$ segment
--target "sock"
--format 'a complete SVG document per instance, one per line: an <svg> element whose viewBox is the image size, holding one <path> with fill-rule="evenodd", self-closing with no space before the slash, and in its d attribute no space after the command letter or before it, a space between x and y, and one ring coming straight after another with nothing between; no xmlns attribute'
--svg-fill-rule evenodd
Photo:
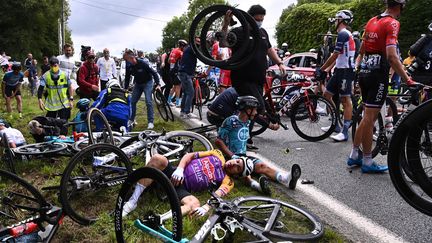
<svg viewBox="0 0 432 243"><path fill-rule="evenodd" d="M359 146L353 145L351 152L349 156L349 158L357 160L355 159L358 159L359 155Z"/></svg>
<svg viewBox="0 0 432 243"><path fill-rule="evenodd" d="M140 196L146 187L139 183L136 183L136 186L134 191L130 199L129 198L129 202L130 202L135 205L136 203L137 205L137 202Z"/></svg>
<svg viewBox="0 0 432 243"><path fill-rule="evenodd" d="M181 98L177 98L176 100L176 104L178 107L181 103Z"/></svg>
<svg viewBox="0 0 432 243"><path fill-rule="evenodd" d="M163 222L167 220L172 218L172 212L170 209L169 211L161 215L160 214L160 219L162 225L163 223Z"/></svg>
<svg viewBox="0 0 432 243"><path fill-rule="evenodd" d="M252 179L251 184L250 183L251 188L257 191L262 192L262 190L260 186L259 182L256 182L258 181Z"/></svg>
<svg viewBox="0 0 432 243"><path fill-rule="evenodd" d="M349 127L351 124L351 120L344 120L343 133L346 138L348 137L348 131Z"/></svg>
<svg viewBox="0 0 432 243"><path fill-rule="evenodd" d="M291 179L291 173L288 173L284 174L281 172L277 172L276 177L276 179L279 183L284 184L288 184Z"/></svg>
<svg viewBox="0 0 432 243"><path fill-rule="evenodd" d="M364 153L363 160L363 165L370 166L373 164L372 154L370 153Z"/></svg>

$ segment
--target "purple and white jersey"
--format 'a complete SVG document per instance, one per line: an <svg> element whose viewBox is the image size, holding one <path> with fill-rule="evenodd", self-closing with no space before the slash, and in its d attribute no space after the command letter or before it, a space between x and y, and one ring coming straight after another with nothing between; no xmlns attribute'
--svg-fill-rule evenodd
<svg viewBox="0 0 432 243"><path fill-rule="evenodd" d="M338 34L337 38L334 52L340 53L337 59L336 60L336 64L335 68L354 68L355 66L355 61L354 59L356 47L355 49L355 42L351 32L344 28Z"/></svg>

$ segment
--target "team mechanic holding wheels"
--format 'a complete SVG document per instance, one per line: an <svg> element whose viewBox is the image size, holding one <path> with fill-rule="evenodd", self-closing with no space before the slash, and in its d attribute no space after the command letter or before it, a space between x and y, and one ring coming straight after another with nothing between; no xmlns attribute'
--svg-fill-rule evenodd
<svg viewBox="0 0 432 243"><path fill-rule="evenodd" d="M197 46L192 44L192 48L200 60L209 65L216 66L222 69L227 69L231 70L232 85L240 96L253 95L259 102L258 113L265 113L265 107L263 97L263 86L266 81L267 57L268 55L272 61L278 64L281 75L285 75L285 66L271 45L266 30L261 27L266 13L266 10L261 5L255 5L251 6L247 13L241 10L225 5L215 5L204 10L196 16L191 26L189 36L192 41L196 34L196 28L203 18L208 14L213 13L205 22L200 35L201 43L205 43L207 33L212 23L218 18L223 17L222 32L222 37L220 43L220 47L229 47L232 51L232 57L226 60L214 60L209 53L206 45ZM228 27L236 24L233 17L240 21L241 26L229 30Z"/></svg>

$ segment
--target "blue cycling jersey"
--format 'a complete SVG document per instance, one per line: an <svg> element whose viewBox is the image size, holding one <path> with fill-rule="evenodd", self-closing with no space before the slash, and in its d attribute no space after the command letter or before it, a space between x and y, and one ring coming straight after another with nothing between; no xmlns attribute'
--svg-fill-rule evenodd
<svg viewBox="0 0 432 243"><path fill-rule="evenodd" d="M8 86L12 86L13 87L17 85L18 83L23 82L24 74L21 72L20 72L17 74L16 74L12 71L10 71L5 74L3 78L3 82Z"/></svg>
<svg viewBox="0 0 432 243"><path fill-rule="evenodd" d="M224 142L232 153L236 154L246 154L246 144L249 137L249 127L250 121L242 122L237 115L232 115L224 120L224 121L218 132L218 138L224 141Z"/></svg>

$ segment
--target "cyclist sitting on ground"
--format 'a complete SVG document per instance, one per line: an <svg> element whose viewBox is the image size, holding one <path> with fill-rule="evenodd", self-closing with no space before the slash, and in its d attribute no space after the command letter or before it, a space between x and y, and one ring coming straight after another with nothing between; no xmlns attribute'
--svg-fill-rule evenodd
<svg viewBox="0 0 432 243"><path fill-rule="evenodd" d="M21 71L21 62L14 62L12 65L12 71L5 73L2 84L2 92L3 96L6 100L7 111L12 118L12 113L11 100L15 97L17 104L17 109L19 113L19 117L22 118L22 104L21 89L21 85L23 81L24 75Z"/></svg>
<svg viewBox="0 0 432 243"><path fill-rule="evenodd" d="M7 123L7 122L2 119L0 119L0 137L4 136L3 135L3 133L5 133L8 140L9 146L11 148L15 148L26 144L26 141L22 133L18 130L11 127L6 127Z"/></svg>
<svg viewBox="0 0 432 243"><path fill-rule="evenodd" d="M30 133L33 137L35 139L36 143L44 142L46 136L66 136L68 132L67 126L63 126L66 124L67 120L63 119L51 118L53 117L36 116L38 117L34 117L28 124L28 127L30 131Z"/></svg>
<svg viewBox="0 0 432 243"><path fill-rule="evenodd" d="M128 129L128 120L130 119L131 109L131 99L127 91L127 90L121 88L119 81L116 79L111 79L106 83L107 88L101 91L101 92L95 101L91 106L101 110L109 122L113 122L114 130L119 131L122 126ZM100 128L102 125L97 123L102 121L96 121L96 129Z"/></svg>
<svg viewBox="0 0 432 243"><path fill-rule="evenodd" d="M157 154L152 157L146 166L153 167L161 170L169 177L176 190L177 194L182 205L181 210L183 215L188 214L195 216L203 216L209 211L210 207L208 204L201 205L199 200L190 193L197 192L205 191L212 188L214 183L218 184L219 188L214 193L220 197L227 195L234 186L233 177L243 176L248 170L245 171L244 160L240 158L233 159L226 161L221 151L217 150L189 153L185 154L176 168L171 165L166 157ZM149 179L142 179L137 183L134 191L128 202L124 205L122 215L125 216L135 209L139 198L142 193L153 181ZM215 170L208 170L209 166Z"/></svg>
<svg viewBox="0 0 432 243"><path fill-rule="evenodd" d="M83 122L74 125L75 127L75 131L79 133L82 132L88 132L87 125L84 121L86 120L88 109L89 111L90 105L90 100L86 98L82 98L77 102L76 106L79 110L76 115L72 121L73 122Z"/></svg>
<svg viewBox="0 0 432 243"><path fill-rule="evenodd" d="M236 158L240 157L247 162L247 168L248 170L246 180L249 185L254 189L270 195L270 191L265 177L261 177L258 182L252 179L250 175L252 172L265 175L273 180L283 184L287 184L290 189L295 189L296 183L301 173L299 165L295 164L292 167L291 172L286 174L277 171L266 163L256 158L246 157L246 144L249 137L249 130L250 120L253 120L255 115L257 114L258 100L252 96L242 96L237 99L236 105L239 111L239 115L233 115L225 119L225 120L219 130L217 139L216 140L216 146L229 158Z"/></svg>
<svg viewBox="0 0 432 243"><path fill-rule="evenodd" d="M352 88L352 82L355 76L354 69L355 65L354 61L355 51L355 44L353 36L347 28L353 22L353 13L349 10L341 10L336 13L334 21L338 34L336 44L334 51L321 68L316 70L319 72L323 72L325 73L335 65L334 73L328 82L324 93L324 97L334 104L332 97L338 94L344 109L344 121L343 128L341 130L337 122L335 130L339 134L335 135L332 135L331 138L338 142L347 141L348 139L348 130L351 124L352 114L351 92ZM323 127L322 130L326 131L331 127Z"/></svg>

